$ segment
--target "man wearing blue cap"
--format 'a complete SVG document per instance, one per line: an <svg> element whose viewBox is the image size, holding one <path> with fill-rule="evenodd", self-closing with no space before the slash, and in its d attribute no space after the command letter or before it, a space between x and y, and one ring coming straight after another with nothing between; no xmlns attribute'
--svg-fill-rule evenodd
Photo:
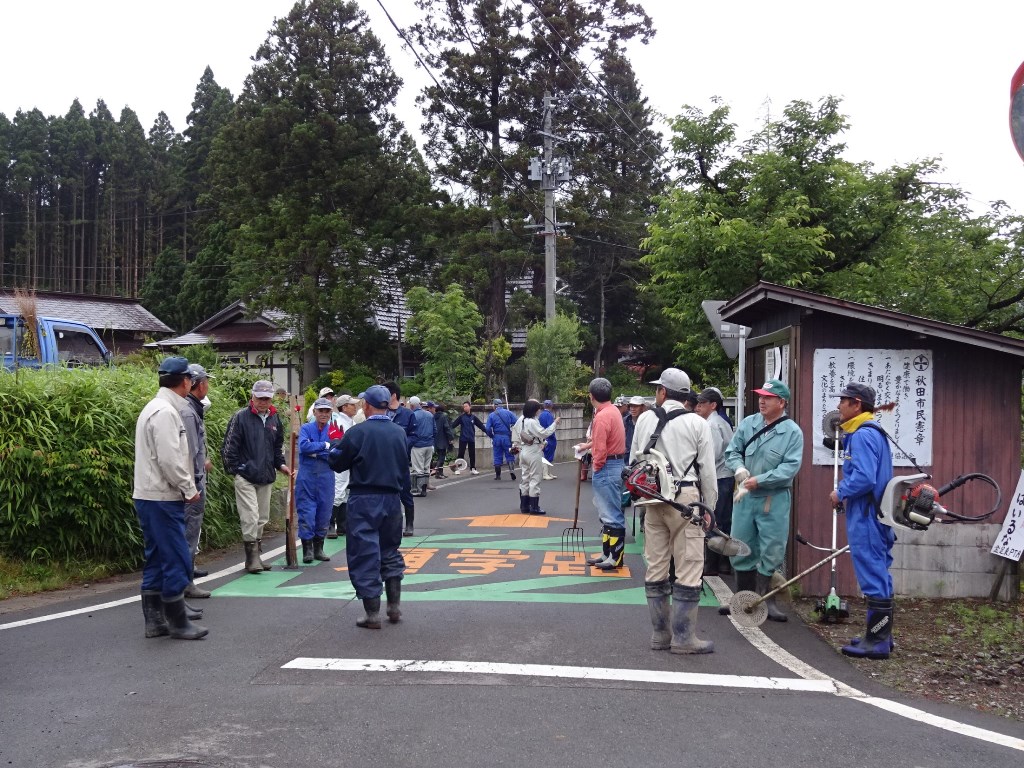
<svg viewBox="0 0 1024 768"><path fill-rule="evenodd" d="M406 567L399 548L402 540L402 508L401 495L407 486L409 474L405 431L388 418L391 394L385 386L373 385L363 395L366 420L347 430L338 447L330 452L328 463L335 472L348 470L350 474L347 522L346 555L349 577L357 596L363 602L364 616L357 620L357 626L370 629L381 629L380 598L383 591L387 593L387 617L392 624L401 619L400 603L401 581Z"/></svg>
<svg viewBox="0 0 1024 768"><path fill-rule="evenodd" d="M204 367L198 364L190 364L191 388L179 413L185 426L190 455L192 459L196 486L200 494L199 502L185 504L186 538L193 560L192 578L185 591L186 598L206 599L210 597L212 593L194 584L194 577L208 575L195 569L195 557L198 552L198 545L205 512L207 475L212 466L207 453L205 422L205 407L202 401L208 394L210 377Z"/></svg>
<svg viewBox="0 0 1024 768"><path fill-rule="evenodd" d="M725 464L734 475L737 488L734 503L731 535L750 545L750 555L731 558L731 563L736 575L737 590L755 591L764 596L770 589L771 575L783 565L789 535L793 480L801 467L803 451L803 434L799 427L785 412L792 393L780 379L771 379L754 391L758 396L758 413L745 418L737 428L725 452ZM765 602L769 620L784 622L789 617L777 607L774 597Z"/></svg>
<svg viewBox="0 0 1024 768"><path fill-rule="evenodd" d="M184 592L191 579L192 559L185 536L185 504L199 501L186 433L180 414L192 382L188 361L182 357L168 357L159 366L159 391L140 413L136 426L133 501L143 535L145 550L145 561L142 574L141 594L146 638L167 635L177 639L200 639L208 633L207 628L192 624L186 611Z"/></svg>
<svg viewBox="0 0 1024 768"><path fill-rule="evenodd" d="M505 408L501 399L495 398L492 403L493 411L489 415L485 424L485 431L492 440L492 450L495 476L495 480L500 480L502 467L506 462L509 466L509 473L512 480L517 480L513 468L514 457L511 452L511 429L517 419L512 412Z"/></svg>
<svg viewBox="0 0 1024 768"><path fill-rule="evenodd" d="M552 480L558 478L549 469L553 465L557 444L557 434L553 432L545 441L543 449L543 480ZM552 411L553 403L550 399L543 401L543 409L538 417L538 421L541 427L545 429L555 422L556 418Z"/></svg>

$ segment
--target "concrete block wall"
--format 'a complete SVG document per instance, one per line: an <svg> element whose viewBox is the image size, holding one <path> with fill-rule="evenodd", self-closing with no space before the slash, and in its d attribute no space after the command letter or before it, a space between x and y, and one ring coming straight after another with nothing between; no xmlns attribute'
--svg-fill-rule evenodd
<svg viewBox="0 0 1024 768"><path fill-rule="evenodd" d="M574 460L573 445L584 441L589 421L584 418L582 403L555 404L553 411L560 419L556 431L557 443L555 457L555 462L570 461ZM492 440L477 429L476 446L478 468L492 465ZM473 411L484 423L491 411L490 407L473 407ZM510 409L518 418L522 413L522 403L510 403Z"/></svg>
<svg viewBox="0 0 1024 768"><path fill-rule="evenodd" d="M995 573L1002 559L988 552L1002 527L998 524L958 524L942 525L934 524L926 531L910 531L897 528L897 542L893 550L893 565L891 569L896 595L952 598L963 597L987 597L994 582ZM1004 579L999 596L1004 600L1010 597L1009 579Z"/></svg>

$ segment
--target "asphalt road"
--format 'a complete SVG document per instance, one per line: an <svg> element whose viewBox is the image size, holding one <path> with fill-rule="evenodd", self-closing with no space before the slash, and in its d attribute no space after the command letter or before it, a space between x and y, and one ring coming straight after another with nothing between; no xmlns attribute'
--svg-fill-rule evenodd
<svg viewBox="0 0 1024 768"><path fill-rule="evenodd" d="M436 481L440 489L417 501L417 537L407 541L402 623L374 631L358 629L354 622L361 612L344 571L343 540L327 543L332 562L250 576L240 571L241 551L212 565L213 598L201 602L211 634L198 643L144 638L137 579L100 594L77 589L58 602L15 610L0 603L0 765L73 767L126 766L392 766L590 765L801 766L1020 766L1024 760L1024 725L890 691L864 677L798 621L742 631L713 607L729 595L722 581L710 578L700 613L700 636L715 641L715 654L691 657L651 651L640 547L630 541L627 574L592 575L579 555L561 553L561 532L571 524L575 486L572 466L561 465L559 479L542 484L547 518L518 516L516 484L488 473ZM600 546L589 484L583 484L580 517L590 551Z"/></svg>

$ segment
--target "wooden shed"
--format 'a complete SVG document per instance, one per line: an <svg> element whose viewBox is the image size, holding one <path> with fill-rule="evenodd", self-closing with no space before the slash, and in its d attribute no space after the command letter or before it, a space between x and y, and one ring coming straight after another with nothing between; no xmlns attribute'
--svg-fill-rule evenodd
<svg viewBox="0 0 1024 768"><path fill-rule="evenodd" d="M793 535L797 530L813 543L826 547L830 544L832 519L828 497L833 485L833 454L822 446L822 417L838 406L838 398L829 397L849 381L867 382L879 392L879 402L897 401L898 408L878 419L905 451L893 450L896 475L915 472L906 454L912 455L938 486L970 471L992 476L1002 489L1003 506L988 523L1002 522L1021 472L1021 393L1024 341L787 287L761 282L728 301L719 311L724 320L751 327L745 351L745 414L757 412L757 396L752 394L767 378L778 377L793 390L788 414L803 428L805 441L803 466L796 480L787 571L794 574L821 559L823 554L794 542ZM989 485L969 483L942 500L950 509L976 515L991 508L994 496ZM821 568L801 582L803 594L821 595L828 591L828 568ZM840 561L840 593L857 595L857 585L848 558ZM839 518L839 546L845 546L845 519Z"/></svg>

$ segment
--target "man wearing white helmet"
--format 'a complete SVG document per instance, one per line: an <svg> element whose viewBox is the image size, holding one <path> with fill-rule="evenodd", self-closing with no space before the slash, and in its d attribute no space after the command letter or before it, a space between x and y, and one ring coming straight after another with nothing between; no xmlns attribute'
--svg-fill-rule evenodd
<svg viewBox="0 0 1024 768"><path fill-rule="evenodd" d="M698 639L695 634L704 560L704 531L683 518L677 509L664 503L647 504L644 551L646 561L645 588L653 629L651 648L657 650L667 649L676 654L703 654L713 652L713 643ZM713 437L706 421L683 407L683 403L690 391L690 379L683 370L667 367L658 379L649 383L656 386L656 408L639 415L630 451L633 459L646 452L661 420L666 419L653 449L664 455L672 469L673 488L661 488L661 494L682 505L700 501L713 508L718 497ZM669 581L670 562L674 557L676 580L674 584Z"/></svg>

